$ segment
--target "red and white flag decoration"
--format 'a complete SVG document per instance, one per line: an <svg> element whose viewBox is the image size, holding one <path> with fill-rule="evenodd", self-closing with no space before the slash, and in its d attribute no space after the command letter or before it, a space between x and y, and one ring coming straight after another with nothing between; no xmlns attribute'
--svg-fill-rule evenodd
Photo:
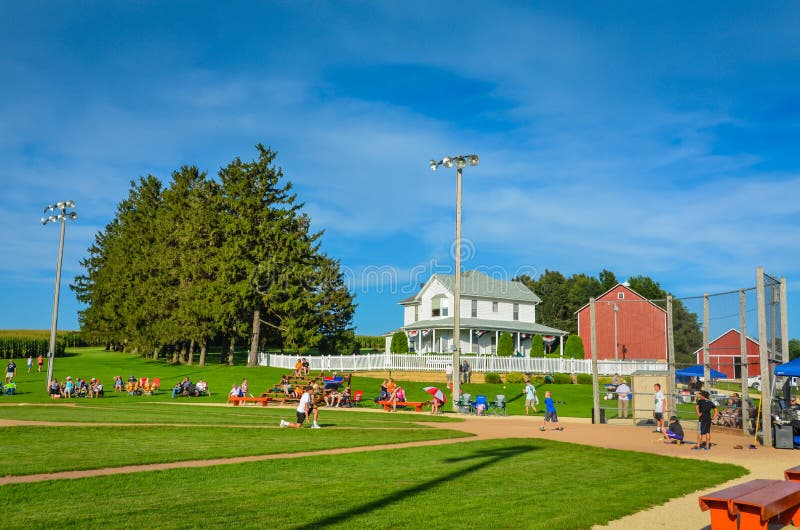
<svg viewBox="0 0 800 530"><path fill-rule="evenodd" d="M479 338L483 335L489 331L487 330L476 330L475 333L476 337Z"/></svg>
<svg viewBox="0 0 800 530"><path fill-rule="evenodd" d="M417 336L418 332L417 330L411 330L407 332L408 336L413 338Z"/></svg>
<svg viewBox="0 0 800 530"><path fill-rule="evenodd" d="M423 337L427 337L430 333L433 330L429 329L425 329L427 330L422 330L422 335Z"/></svg>

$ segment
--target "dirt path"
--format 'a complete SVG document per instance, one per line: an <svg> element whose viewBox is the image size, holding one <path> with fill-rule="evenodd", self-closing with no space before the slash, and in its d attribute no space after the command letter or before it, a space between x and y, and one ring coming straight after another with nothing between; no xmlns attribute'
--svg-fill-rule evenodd
<svg viewBox="0 0 800 530"><path fill-rule="evenodd" d="M793 451L769 448L747 449L751 440L740 435L717 433L712 438L716 445L709 451L691 451L688 444L682 446L662 444L658 435L647 428L615 425L591 425L588 420L563 418L565 430L540 432L541 417L515 417L464 417L464 423L426 423L425 425L468 432L476 437L395 444L380 446L358 447L296 453L198 460L19 476L0 477L0 485L48 480L79 478L170 469L240 463L317 455L339 454L457 443L479 439L518 438L543 438L607 448L645 452L682 458L739 464L749 470L749 474L726 485L700 489L696 492L613 522L601 528L617 529L674 528L677 520L681 528L707 528L710 521L709 514L699 510L697 498L700 494L755 478L782 479L784 469L797 465L798 458ZM56 425L56 423L0 420L0 425Z"/></svg>

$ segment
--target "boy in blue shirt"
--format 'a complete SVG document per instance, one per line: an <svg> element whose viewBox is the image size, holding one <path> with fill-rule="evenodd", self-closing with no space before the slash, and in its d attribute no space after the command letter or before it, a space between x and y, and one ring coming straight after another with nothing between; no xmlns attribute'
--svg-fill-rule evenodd
<svg viewBox="0 0 800 530"><path fill-rule="evenodd" d="M565 430L560 425L557 414L554 402L551 396L551 392L546 390L545 397L545 404L546 412L542 426L540 427L540 431L546 431L545 425L549 422L553 423L555 426L555 430L561 431Z"/></svg>

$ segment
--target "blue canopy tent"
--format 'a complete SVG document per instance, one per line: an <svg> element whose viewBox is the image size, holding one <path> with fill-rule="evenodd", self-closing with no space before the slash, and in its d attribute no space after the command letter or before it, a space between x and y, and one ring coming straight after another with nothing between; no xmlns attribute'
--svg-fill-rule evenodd
<svg viewBox="0 0 800 530"><path fill-rule="evenodd" d="M778 365L774 368L774 374L777 376L800 377L800 357L784 364Z"/></svg>
<svg viewBox="0 0 800 530"><path fill-rule="evenodd" d="M791 391L792 379L800 376L800 357L787 363L775 366L774 371L774 375L777 377L786 377L786 379L783 383L782 388L783 397L779 399L779 404L782 409L789 407L791 399ZM771 388L774 397L778 389L774 383L778 381L773 381Z"/></svg>
<svg viewBox="0 0 800 530"><path fill-rule="evenodd" d="M704 378L704 365L695 365L677 371L675 372L677 377L682 378L687 378L691 377ZM709 374L711 379L725 379L729 377L725 373L709 368Z"/></svg>

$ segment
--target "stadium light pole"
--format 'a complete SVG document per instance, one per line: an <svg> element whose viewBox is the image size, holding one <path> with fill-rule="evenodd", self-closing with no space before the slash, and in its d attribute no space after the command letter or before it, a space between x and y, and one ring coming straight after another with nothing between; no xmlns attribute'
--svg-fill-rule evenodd
<svg viewBox="0 0 800 530"><path fill-rule="evenodd" d="M450 169L455 165L457 169L456 192L456 228L454 257L455 261L454 311L453 330L454 346L452 355L453 373L452 408L454 412L458 412L457 399L460 399L461 374L460 369L460 309L461 287L461 222L462 200L462 169L468 165L476 167L479 163L479 157L474 154L471 155L459 155L451 157L445 157L438 161L432 159L429 164L432 171L436 171L440 165Z"/></svg>
<svg viewBox="0 0 800 530"><path fill-rule="evenodd" d="M48 355L48 365L46 385L48 389L53 377L54 361L56 346L57 323L60 287L60 283L62 263L66 221L77 219L77 212L67 210L75 207L75 202L70 200L51 204L44 208L44 214L46 217L41 218L42 225L59 222L61 223L58 255L57 262L53 308L49 350Z"/></svg>

